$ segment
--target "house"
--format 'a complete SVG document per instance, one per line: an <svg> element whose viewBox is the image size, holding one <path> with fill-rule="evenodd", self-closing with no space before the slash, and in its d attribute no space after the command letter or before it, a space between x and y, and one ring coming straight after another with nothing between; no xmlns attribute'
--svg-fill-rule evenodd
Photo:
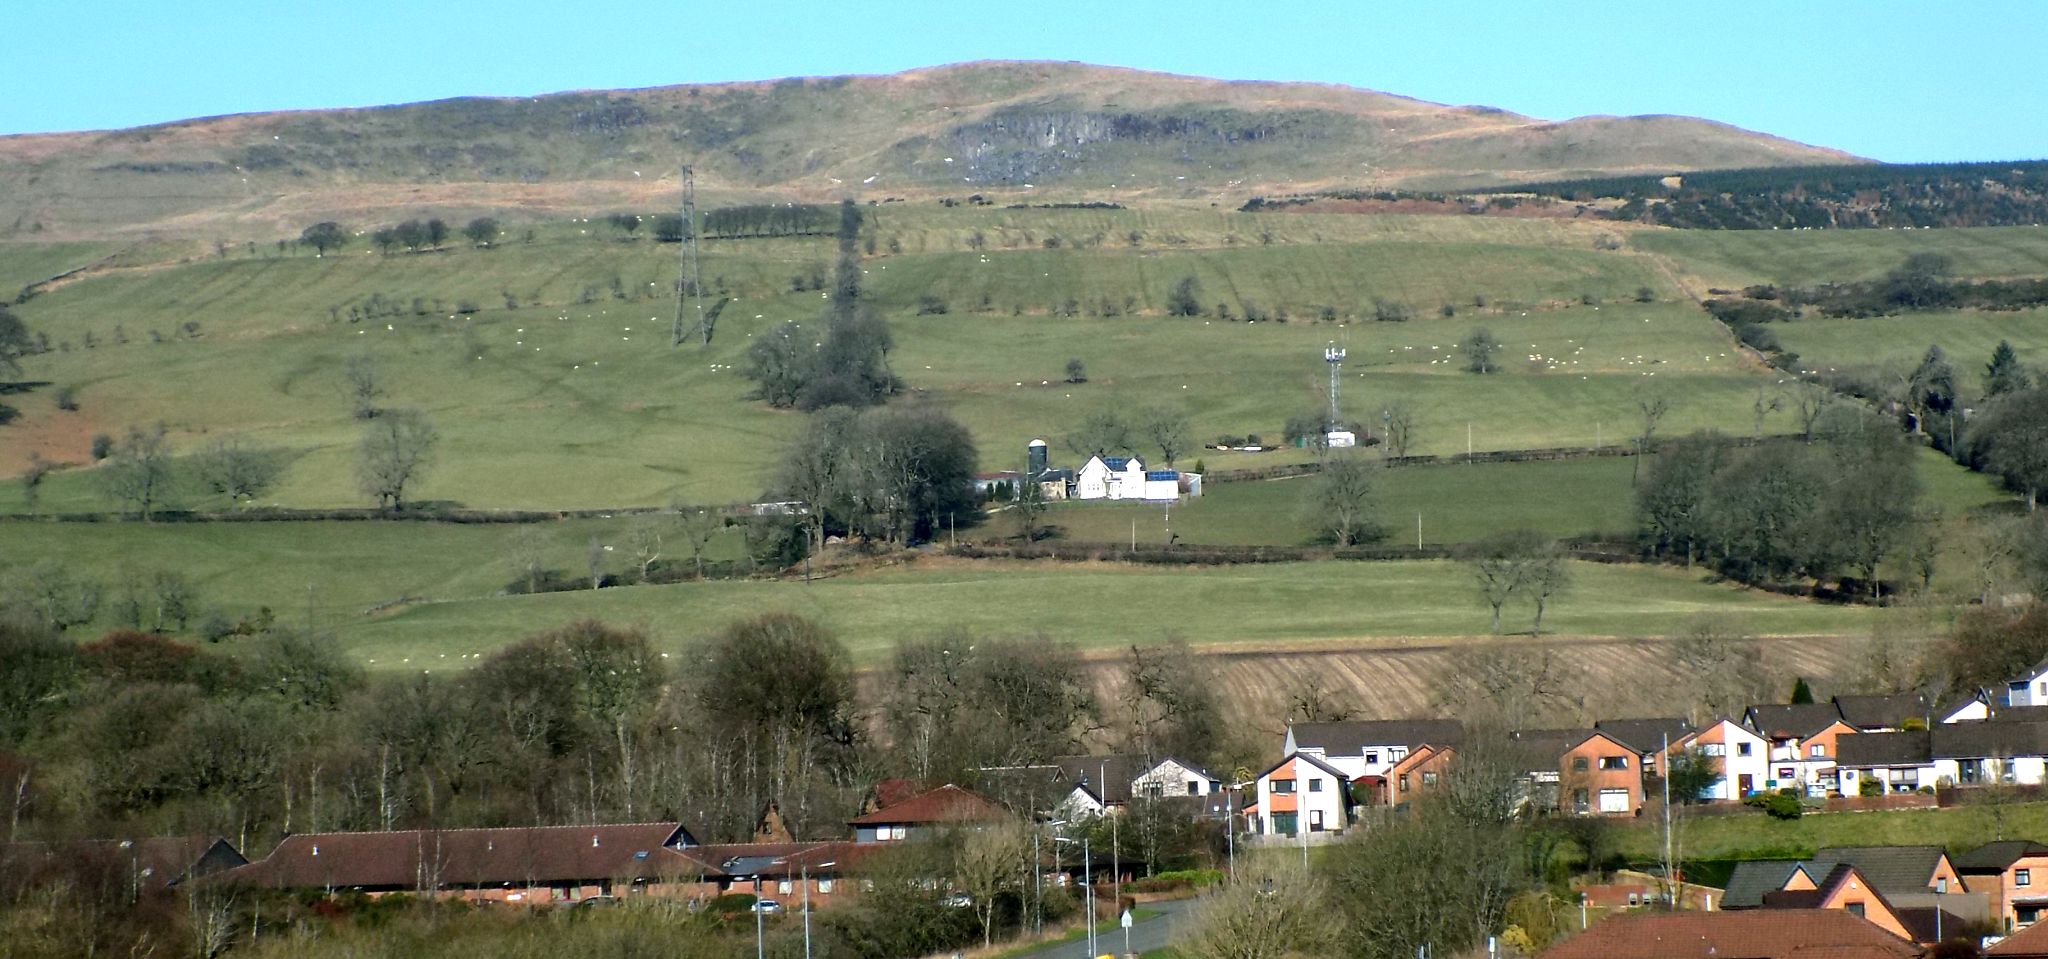
<svg viewBox="0 0 2048 959"><path fill-rule="evenodd" d="M1440 786L1456 756L1456 749L1425 744L1418 747L1389 769L1383 781L1378 783L1373 798L1381 805L1403 806Z"/></svg>
<svg viewBox="0 0 2048 959"><path fill-rule="evenodd" d="M1183 493L1182 474L1175 470L1148 470L1144 474L1139 498L1148 501L1176 501Z"/></svg>
<svg viewBox="0 0 2048 959"><path fill-rule="evenodd" d="M1833 697L1832 701L1843 720L1863 733L1896 731L1907 728L1909 721L1923 728L1929 725L1937 708L1934 698L1921 691L1887 695L1842 695Z"/></svg>
<svg viewBox="0 0 2048 959"><path fill-rule="evenodd" d="M1720 906L1725 910L1753 909L1762 907L1766 895L1789 888L1795 882L1795 874L1802 873L1802 863L1797 860L1749 860L1736 863L1729 875Z"/></svg>
<svg viewBox="0 0 2048 959"><path fill-rule="evenodd" d="M1896 846L1823 847L1803 866L1815 885L1837 865L1853 865L1871 885L1896 901L1912 904L1911 897L1919 895L1960 893L1965 889L1953 864L1942 847L1931 845L1902 845Z"/></svg>
<svg viewBox="0 0 2048 959"><path fill-rule="evenodd" d="M1837 767L1837 789L1845 796L1861 796L1867 783L1874 794L1905 793L1933 787L1938 783L1930 730L1867 733L1845 738L1838 744Z"/></svg>
<svg viewBox="0 0 2048 959"><path fill-rule="evenodd" d="M1695 748L1717 766L1720 777L1703 792L1701 798L1718 801L1737 801L1763 790L1770 778L1768 742L1757 732L1726 716L1717 718L1689 736L1683 743L1683 748Z"/></svg>
<svg viewBox="0 0 2048 959"><path fill-rule="evenodd" d="M1076 472L1073 498L1083 500L1139 500L1144 498L1147 469L1137 457L1105 457L1097 455L1092 457Z"/></svg>
<svg viewBox="0 0 2048 959"><path fill-rule="evenodd" d="M1762 909L1841 910L1864 919L1894 935L1922 945L1933 945L1961 933L1970 926L1967 920L1937 905L1911 907L1894 904L1853 865L1842 863L1830 870L1810 889L1783 890L1765 893Z"/></svg>
<svg viewBox="0 0 2048 959"><path fill-rule="evenodd" d="M1937 707L1933 714L1935 721L1929 725L1948 724L1986 720L1992 717L1992 697L1989 691L1979 688L1970 691L1955 700Z"/></svg>
<svg viewBox="0 0 2048 959"><path fill-rule="evenodd" d="M222 880L275 889L364 892L373 895L404 893L536 904L633 893L686 894L704 887L711 868L682 852L697 843L681 825L672 823L300 834L287 837L265 858L221 874Z"/></svg>
<svg viewBox="0 0 2048 959"><path fill-rule="evenodd" d="M2041 706L2048 705L2048 660L2044 660L2033 667L2022 676L2009 681L1996 705L2011 707Z"/></svg>
<svg viewBox="0 0 2048 959"><path fill-rule="evenodd" d="M1595 721L1593 728L1614 740L1635 749L1639 756L1639 768L1644 776L1661 776L1663 752L1668 748L1677 748L1694 732L1691 723L1682 717L1667 718L1623 719Z"/></svg>
<svg viewBox="0 0 2048 959"><path fill-rule="evenodd" d="M1762 704L1750 706L1745 714L1745 723L1769 741L1770 777L1766 782L1766 788L1796 788L1808 795L1822 796L1836 783L1834 758L1839 738L1856 734L1857 730L1842 718L1837 706L1832 703L1803 704Z"/></svg>
<svg viewBox="0 0 2048 959"><path fill-rule="evenodd" d="M1999 783L2038 785L2048 780L2048 722L2028 721L2007 721L1994 718L1990 721L1941 725L1931 730L1931 752L1937 781L1965 786Z"/></svg>
<svg viewBox="0 0 2048 959"><path fill-rule="evenodd" d="M852 866L877 847L841 842L798 842L715 844L683 848L680 853L699 864L706 887L701 895L740 893L776 899L787 906L795 904L790 900L808 896L813 906L822 908L850 891L842 879Z"/></svg>
<svg viewBox="0 0 2048 959"><path fill-rule="evenodd" d="M1643 773L1640 765L1641 753L1634 747L1597 730L1576 735L1563 753L1559 765L1559 809L1577 815L1640 815L1644 800Z"/></svg>
<svg viewBox="0 0 2048 959"><path fill-rule="evenodd" d="M1010 818L1010 811L999 803L953 784L946 784L854 818L848 822L854 830L856 843L867 844L915 839L937 830L985 824Z"/></svg>
<svg viewBox="0 0 2048 959"><path fill-rule="evenodd" d="M26 876L84 865L104 867L108 872L121 875L136 893L174 888L182 883L218 874L248 864L248 860L222 837L182 836L57 842L17 842L0 844L0 875Z"/></svg>
<svg viewBox="0 0 2048 959"><path fill-rule="evenodd" d="M1919 959L1923 949L1846 910L1799 912L1784 910L1756 910L1740 912L1675 912L1633 913L1610 917L1540 954L1540 959L1799 959Z"/></svg>
<svg viewBox="0 0 2048 959"><path fill-rule="evenodd" d="M2035 926L2048 910L2048 845L2028 840L2010 840L1990 843L1957 857L1954 863L1965 889L1989 896L1992 915L2000 928L2008 932Z"/></svg>
<svg viewBox="0 0 2048 959"><path fill-rule="evenodd" d="M1411 719L1295 723L1289 725L1283 744L1282 754L1304 753L1325 762L1354 781L1383 776L1388 770L1415 749L1424 745L1454 747L1463 744L1464 729L1459 720Z"/></svg>
<svg viewBox="0 0 2048 959"><path fill-rule="evenodd" d="M1302 752L1290 752L1287 757L1255 777L1254 799L1248 817L1248 832L1270 836L1295 836L1305 829L1309 834L1339 832L1348 824L1350 776L1317 756Z"/></svg>

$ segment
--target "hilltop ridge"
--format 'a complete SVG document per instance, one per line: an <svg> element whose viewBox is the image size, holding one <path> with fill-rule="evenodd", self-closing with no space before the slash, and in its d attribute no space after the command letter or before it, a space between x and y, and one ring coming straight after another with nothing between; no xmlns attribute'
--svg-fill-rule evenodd
<svg viewBox="0 0 2048 959"><path fill-rule="evenodd" d="M890 74L568 92L528 97L471 97L378 107L262 113L183 120L126 130L0 137L0 237L66 238L116 235L287 232L322 216L378 221L430 211L571 213L662 208L673 202L679 166L691 165L706 201L997 195L1007 198L1239 199L1259 192L1341 188L1454 188L1604 174L1857 162L1853 156L1704 120L1675 116L1588 117L1548 122L1484 106L1453 106L1333 84L1218 80L1072 63L990 61L925 68Z"/></svg>

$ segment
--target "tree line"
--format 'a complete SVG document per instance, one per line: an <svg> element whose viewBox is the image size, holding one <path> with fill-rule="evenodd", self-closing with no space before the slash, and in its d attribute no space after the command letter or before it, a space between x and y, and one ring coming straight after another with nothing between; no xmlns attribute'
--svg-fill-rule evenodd
<svg viewBox="0 0 2048 959"><path fill-rule="evenodd" d="M838 251L833 283L820 323L823 332L812 332L793 320L760 334L749 347L741 373L755 384L752 396L776 407L815 410L833 406L867 406L883 402L903 389L902 381L890 370L888 358L895 345L886 320L863 298L858 241L863 216L851 199L842 202L836 235Z"/></svg>

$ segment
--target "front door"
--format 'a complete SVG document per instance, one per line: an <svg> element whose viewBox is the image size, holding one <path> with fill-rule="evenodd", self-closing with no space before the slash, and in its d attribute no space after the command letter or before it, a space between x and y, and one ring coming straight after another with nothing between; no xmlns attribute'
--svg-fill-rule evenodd
<svg viewBox="0 0 2048 959"><path fill-rule="evenodd" d="M1754 774L1740 774L1738 777L1738 785L1739 793L1735 798L1741 798L1755 792Z"/></svg>

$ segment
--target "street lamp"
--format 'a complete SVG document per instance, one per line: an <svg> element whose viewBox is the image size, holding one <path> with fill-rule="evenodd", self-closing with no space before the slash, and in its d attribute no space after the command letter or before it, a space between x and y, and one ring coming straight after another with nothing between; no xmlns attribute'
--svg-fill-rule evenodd
<svg viewBox="0 0 2048 959"><path fill-rule="evenodd" d="M1094 889L1092 883L1092 860L1089 843L1089 838L1085 832L1079 841L1083 848L1084 886L1083 901L1089 956L1098 956L1096 931L1095 902ZM1055 836L1056 843L1060 842L1073 843L1073 838Z"/></svg>
<svg viewBox="0 0 2048 959"><path fill-rule="evenodd" d="M810 888L808 880L808 865L807 861L800 866L800 882L803 887L803 917L805 952L806 959L811 959L812 947L810 905ZM836 860L819 863L821 870L836 866Z"/></svg>
<svg viewBox="0 0 2048 959"><path fill-rule="evenodd" d="M755 901L752 907L756 917L757 947L757 959L765 959L765 946L764 913L762 907L763 878L757 874L753 879L755 895Z"/></svg>

